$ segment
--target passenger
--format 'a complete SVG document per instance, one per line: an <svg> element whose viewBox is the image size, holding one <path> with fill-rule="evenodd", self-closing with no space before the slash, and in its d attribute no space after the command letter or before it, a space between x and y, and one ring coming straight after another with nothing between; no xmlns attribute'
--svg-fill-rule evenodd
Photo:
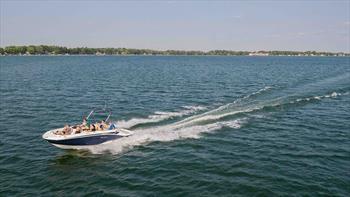
<svg viewBox="0 0 350 197"><path fill-rule="evenodd" d="M90 131L96 131L95 125L93 124L91 124L90 127Z"/></svg>
<svg viewBox="0 0 350 197"><path fill-rule="evenodd" d="M89 127L89 130L87 131L92 131L93 128L92 125L87 126Z"/></svg>
<svg viewBox="0 0 350 197"><path fill-rule="evenodd" d="M67 135L71 134L72 130L72 129L67 123L63 129L63 133L62 131L63 135Z"/></svg>
<svg viewBox="0 0 350 197"><path fill-rule="evenodd" d="M85 125L86 126L81 126L81 130L84 131L89 131L90 127L89 129L89 126Z"/></svg>
<svg viewBox="0 0 350 197"><path fill-rule="evenodd" d="M66 124L63 129L64 130L68 130L69 126L70 125Z"/></svg>
<svg viewBox="0 0 350 197"><path fill-rule="evenodd" d="M100 126L102 130L104 130L108 128L108 126L102 119Z"/></svg>
<svg viewBox="0 0 350 197"><path fill-rule="evenodd" d="M83 117L83 120L81 125L86 126L87 125L87 121L86 117Z"/></svg>
<svg viewBox="0 0 350 197"><path fill-rule="evenodd" d="M82 125L80 126L82 131L88 131L90 129L88 125L89 124L84 124L86 125Z"/></svg>
<svg viewBox="0 0 350 197"><path fill-rule="evenodd" d="M75 131L75 134L77 134L81 133L82 129L81 126L78 125Z"/></svg>
<svg viewBox="0 0 350 197"><path fill-rule="evenodd" d="M63 135L63 130L58 130L54 132L56 135Z"/></svg>
<svg viewBox="0 0 350 197"><path fill-rule="evenodd" d="M81 126L81 130L84 131L85 131L89 130L89 126L88 125L87 120L84 116L82 124L79 126Z"/></svg>
<svg viewBox="0 0 350 197"><path fill-rule="evenodd" d="M97 131L101 131L102 130L99 123L95 123L95 127Z"/></svg>
<svg viewBox="0 0 350 197"><path fill-rule="evenodd" d="M72 134L73 130L70 126L68 130L69 131L65 134L69 135Z"/></svg>
<svg viewBox="0 0 350 197"><path fill-rule="evenodd" d="M99 123L99 127L102 132L104 129L104 125L101 123L100 125Z"/></svg>
<svg viewBox="0 0 350 197"><path fill-rule="evenodd" d="M115 124L111 123L109 128L108 129L108 130L112 130L116 128Z"/></svg>

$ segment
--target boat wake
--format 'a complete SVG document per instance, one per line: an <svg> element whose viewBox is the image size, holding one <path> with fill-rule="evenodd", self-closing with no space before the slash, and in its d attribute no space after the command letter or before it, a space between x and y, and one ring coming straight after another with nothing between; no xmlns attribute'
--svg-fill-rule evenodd
<svg viewBox="0 0 350 197"><path fill-rule="evenodd" d="M233 102L210 110L207 109L210 107L188 106L184 110L176 112L157 112L147 118L137 118L126 121L118 121L119 126L132 127L148 123L159 123L170 118L188 116L180 120L163 125L144 127L139 127L133 130L134 134L129 137L96 146L89 147L89 150L94 154L99 154L107 152L114 154L118 154L124 151L129 150L135 146L144 145L153 142L159 141L163 142L177 140L187 138L199 138L203 133L207 133L219 130L225 127L233 129L238 129L245 125L250 119L251 115L262 114L267 114L272 111L278 111L282 109L286 109L290 107L304 105L315 102L318 102L323 99L333 99L343 95L349 95L349 92L332 92L323 95L294 98L279 98L253 102L248 99L252 97L274 88L265 88L262 89L247 96L240 98Z"/></svg>
<svg viewBox="0 0 350 197"><path fill-rule="evenodd" d="M202 111L206 109L206 107L200 106L183 106L184 110L183 110L176 112L164 112L158 111L160 112L154 112L154 114L150 115L146 118L133 118L129 120L121 120L116 122L116 126L120 127L129 129L136 126L151 123L155 123L170 119L177 117L181 117L189 115L195 113L199 111Z"/></svg>

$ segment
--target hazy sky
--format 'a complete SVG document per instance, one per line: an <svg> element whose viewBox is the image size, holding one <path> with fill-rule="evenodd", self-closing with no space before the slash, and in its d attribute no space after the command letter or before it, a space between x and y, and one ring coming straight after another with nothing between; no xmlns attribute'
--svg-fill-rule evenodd
<svg viewBox="0 0 350 197"><path fill-rule="evenodd" d="M62 1L12 1L0 0L1 12L0 46L37 44L58 45L72 47L82 46L91 47L113 47L167 49L204 50L222 49L233 50L300 50L339 51L350 52L350 0L339 1L341 0L277 1L161 1Z"/></svg>

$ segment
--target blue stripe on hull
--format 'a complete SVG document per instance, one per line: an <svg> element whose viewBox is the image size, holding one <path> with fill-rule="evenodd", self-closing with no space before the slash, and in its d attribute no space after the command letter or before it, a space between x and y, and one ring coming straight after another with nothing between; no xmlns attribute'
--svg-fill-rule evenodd
<svg viewBox="0 0 350 197"><path fill-rule="evenodd" d="M46 140L49 142L53 144L65 145L69 145L74 146L74 145L78 146L87 145L95 145L103 143L108 141L117 139L122 137L123 136L115 135L97 135L95 136L91 136L79 138L70 139L60 140Z"/></svg>

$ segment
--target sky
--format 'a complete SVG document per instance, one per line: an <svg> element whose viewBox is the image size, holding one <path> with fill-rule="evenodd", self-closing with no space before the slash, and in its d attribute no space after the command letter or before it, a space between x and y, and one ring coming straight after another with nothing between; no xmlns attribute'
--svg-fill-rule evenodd
<svg viewBox="0 0 350 197"><path fill-rule="evenodd" d="M0 0L0 46L19 45L55 45L71 47L110 47L145 48L163 50L169 49L180 50L201 50L205 51L218 49L229 50L296 50L304 51L308 50L338 52L350 52L350 0L340 0L270 1L177 1L46 1L18 1Z"/></svg>

